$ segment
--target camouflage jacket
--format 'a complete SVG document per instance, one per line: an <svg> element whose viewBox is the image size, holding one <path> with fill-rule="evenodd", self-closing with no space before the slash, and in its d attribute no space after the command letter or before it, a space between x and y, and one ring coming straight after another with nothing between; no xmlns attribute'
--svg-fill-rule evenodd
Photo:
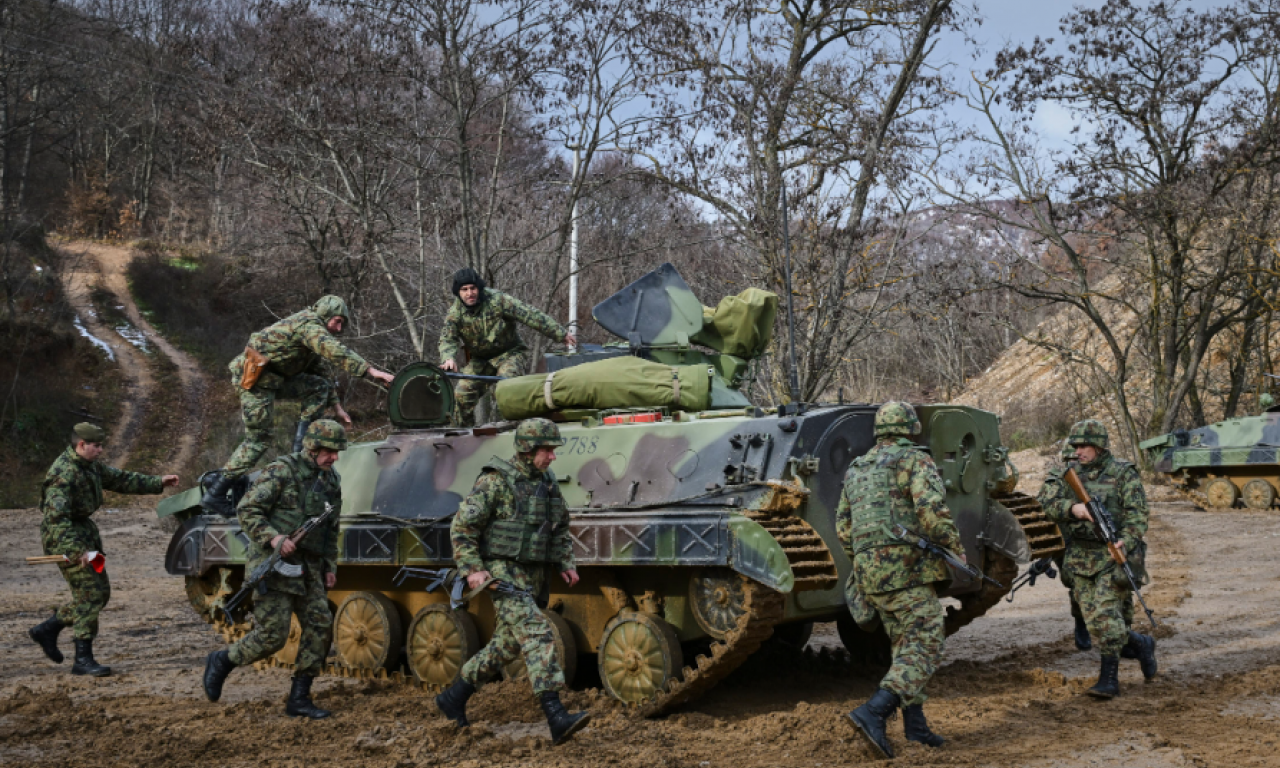
<svg viewBox="0 0 1280 768"><path fill-rule="evenodd" d="M497 470L489 470L481 474L451 523L451 536L454 560L460 572L465 575L488 569L481 555L481 540L492 521L512 519L518 512L516 501L511 487ZM558 571L562 573L575 568L567 518L564 523L552 529L554 561ZM551 488L558 488L554 474L549 471L542 473L530 462L517 455L510 460L511 466L526 473L529 478L551 483Z"/></svg>
<svg viewBox="0 0 1280 768"><path fill-rule="evenodd" d="M328 362L357 377L363 376L370 366L361 356L345 346L332 335L314 309L305 309L251 335L247 345L271 360L260 376L254 389L271 390L279 389L285 379L303 373L325 373L324 363ZM234 381L238 383L243 369L244 359L243 354L234 359L229 366ZM329 406L338 401L336 393L331 393Z"/></svg>
<svg viewBox="0 0 1280 768"><path fill-rule="evenodd" d="M290 579L274 572L267 579L269 589L300 594L305 592L303 578L319 579L324 573L336 573L337 567L341 502L340 478L334 470L322 470L305 451L280 457L268 465L255 480L238 505L237 511L241 527L254 543L249 549L249 571L271 555L270 541L278 535L291 533L308 519L323 514L326 501L334 506L335 512L326 525L313 531L298 544L298 551L287 560L304 565L305 572L302 578Z"/></svg>
<svg viewBox="0 0 1280 768"><path fill-rule="evenodd" d="M1118 532L1125 543L1126 552L1141 558L1146 545L1140 546L1149 524L1149 511L1141 479L1134 465L1105 452L1088 465L1071 464L1091 496L1100 501L1113 517ZM1073 573L1084 575L1096 575L1112 563L1110 555L1098 538L1091 523L1076 519L1069 509L1078 501L1064 479L1067 467L1051 469L1037 497L1047 516L1058 523L1069 542L1063 565Z"/></svg>
<svg viewBox="0 0 1280 768"><path fill-rule="evenodd" d="M47 472L43 487L41 506L42 517L41 532L45 554L64 555L75 560L87 551L102 551L102 542L96 525L90 518L101 504L103 490L131 494L160 494L163 490L162 477L115 469L98 461L86 461L69 447L56 459Z"/></svg>
<svg viewBox="0 0 1280 768"><path fill-rule="evenodd" d="M846 480L836 512L836 529L838 537L852 558L853 566L851 577L864 594L878 594L945 580L949 578L944 562L936 556L905 543L878 546L855 553L850 552L852 498L848 495L849 481L858 468L851 466L846 475ZM892 494L898 494L913 509L917 521L909 527L957 553L963 552L958 531L945 504L945 491L937 468L927 453L916 448L906 452L896 465L896 480ZM886 450L916 445L905 438L882 439L866 456L872 460Z"/></svg>
<svg viewBox="0 0 1280 768"><path fill-rule="evenodd" d="M564 341L567 332L559 323L546 314L511 296L496 290L485 288L483 300L475 307L469 308L457 298L445 316L439 342L439 355L442 362L455 359L460 349L465 348L470 359L491 359L511 350L526 348L517 332L516 324L521 323L556 341Z"/></svg>

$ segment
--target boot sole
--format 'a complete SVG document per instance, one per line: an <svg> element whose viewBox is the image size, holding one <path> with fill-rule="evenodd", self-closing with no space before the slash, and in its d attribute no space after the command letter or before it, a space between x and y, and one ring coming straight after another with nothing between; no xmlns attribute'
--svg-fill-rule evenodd
<svg viewBox="0 0 1280 768"><path fill-rule="evenodd" d="M845 719L864 739L872 748L875 754L879 755L881 759L893 759L894 756L892 752L886 752L873 738L861 723L849 713L846 713Z"/></svg>
<svg viewBox="0 0 1280 768"><path fill-rule="evenodd" d="M1119 694L1099 691L1093 689L1089 689L1085 692L1091 696L1103 700L1108 700L1113 699Z"/></svg>
<svg viewBox="0 0 1280 768"><path fill-rule="evenodd" d="M586 713L583 717L576 722L563 734L557 739L552 742L555 747L563 744L568 741L577 733L590 723L591 719L590 713Z"/></svg>
<svg viewBox="0 0 1280 768"><path fill-rule="evenodd" d="M81 676L89 676L97 678L106 677L111 675L111 670L107 669L103 671L97 671L77 670L73 668L70 672L74 675Z"/></svg>
<svg viewBox="0 0 1280 768"><path fill-rule="evenodd" d="M457 717L450 714L440 701L440 695L433 700L439 712L459 728L466 728L470 726L469 720L464 715Z"/></svg>
<svg viewBox="0 0 1280 768"><path fill-rule="evenodd" d="M317 720L325 719L330 717L332 713L327 711L322 714L315 715L304 712L290 712L286 710L287 716L296 718L301 717Z"/></svg>

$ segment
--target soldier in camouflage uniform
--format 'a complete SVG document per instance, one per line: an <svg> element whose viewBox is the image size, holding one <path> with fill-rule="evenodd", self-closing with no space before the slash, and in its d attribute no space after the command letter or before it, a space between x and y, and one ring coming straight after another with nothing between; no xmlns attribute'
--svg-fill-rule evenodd
<svg viewBox="0 0 1280 768"><path fill-rule="evenodd" d="M456 356L465 349L468 361L461 372L471 375L519 376L525 374L528 349L518 335L516 324L521 323L552 339L574 346L577 339L548 315L507 294L488 288L475 270L466 267L454 274L452 292L457 298L446 314L439 341L439 352L442 370L457 372ZM459 380L454 388L458 424L470 427L474 421L474 408L490 385L487 381Z"/></svg>
<svg viewBox="0 0 1280 768"><path fill-rule="evenodd" d="M239 395L246 435L202 499L201 505L212 512L229 516L231 509L226 495L237 479L252 469L268 448L271 438L273 405L277 399L301 401L301 419L296 430L293 451L298 452L308 425L332 406L339 420L350 426L351 419L342 406L331 379L323 375L325 362L339 367L353 376L367 376L388 385L394 380L392 375L369 365L361 356L347 348L334 337L344 329L348 315L346 303L337 296L327 295L318 300L312 307L294 314L252 335L246 348L264 356L269 362L249 389L242 386L246 355L240 354L229 365L233 383Z"/></svg>
<svg viewBox="0 0 1280 768"><path fill-rule="evenodd" d="M899 523L964 557L959 533L944 502L945 490L933 460L908 437L921 433L920 423L911 405L900 402L883 403L875 417L876 446L852 462L846 474L836 516L837 533L853 563L845 593L854 619L865 628L874 627L876 618L882 622L892 644L893 663L872 699L847 714L847 719L883 757L894 756L886 732L886 720L902 705L905 738L936 748L945 741L930 730L922 708L925 687L941 660L945 637L943 612L934 585L950 578L943 560L897 538L890 530Z"/></svg>
<svg viewBox="0 0 1280 768"><path fill-rule="evenodd" d="M497 620L492 640L465 664L454 684L435 699L440 710L462 727L467 727L466 703L479 686L522 653L534 692L541 702L555 744L561 744L589 722L589 713L567 713L558 696L566 685L551 626L540 610L534 596L544 596L553 567L570 587L578 582L569 533L569 516L553 473L548 468L555 458L555 448L564 444L556 425L543 418L522 421L515 434L516 455L510 462L492 458L451 523L451 536L456 566L470 588L477 589L496 579L527 591L529 595L492 594Z"/></svg>
<svg viewBox="0 0 1280 768"><path fill-rule="evenodd" d="M1087 693L1109 700L1119 694L1118 669L1120 656L1137 659L1147 680L1157 673L1154 638L1131 631L1133 593L1125 576L1095 532L1086 505L1079 503L1064 479L1066 468L1051 471L1037 497L1047 516L1060 525L1069 541L1062 566L1073 581L1072 592L1082 611L1090 634L1097 640L1101 655L1100 679ZM1075 423L1067 440L1075 449L1076 471L1083 486L1112 514L1129 562L1139 580L1145 580L1145 536L1149 515L1144 489L1135 466L1113 456L1109 450L1109 438L1102 422L1090 419Z"/></svg>
<svg viewBox="0 0 1280 768"><path fill-rule="evenodd" d="M110 599L110 583L104 568L91 557L90 553L102 553L103 545L98 529L91 517L101 504L103 490L131 494L157 494L179 482L178 475L153 476L116 469L97 461L103 451L104 431L92 423L79 423L74 428L71 444L50 466L43 485L41 535L43 551L48 555L62 555L67 561L58 565L73 594L71 601L59 608L53 616L30 630L29 635L56 664L65 658L57 646L58 634L67 626L73 626L75 657L72 674L100 677L110 675L110 669L97 663L93 655L92 643L99 630L99 615Z"/></svg>
<svg viewBox="0 0 1280 768"><path fill-rule="evenodd" d="M313 704L310 695L313 678L319 674L328 650L333 619L326 594L336 583L341 495L340 479L332 466L346 446L345 429L333 420L322 420L312 423L304 436L303 451L278 458L263 470L237 507L242 528L254 543L245 573L251 572L277 548L288 561L302 566L302 574L294 578L272 571L264 581L266 592L254 594L254 629L226 650L213 652L207 658L203 682L208 700L218 701L225 681L233 668L248 665L272 655L284 647L288 639L292 614L298 615L301 631L291 691L286 706L287 715L321 719L331 714ZM328 503L336 512L320 527L296 544L287 537L307 520L323 514Z"/></svg>

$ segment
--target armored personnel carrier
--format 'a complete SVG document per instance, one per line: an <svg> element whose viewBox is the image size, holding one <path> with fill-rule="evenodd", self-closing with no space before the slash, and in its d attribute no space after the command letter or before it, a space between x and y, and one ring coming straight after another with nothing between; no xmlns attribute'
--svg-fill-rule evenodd
<svg viewBox="0 0 1280 768"><path fill-rule="evenodd" d="M1179 430L1143 441L1139 446L1147 452L1156 471L1168 474L1179 492L1198 506L1209 509L1227 509L1241 506L1251 509L1263 510L1273 508L1280 493L1280 406L1270 406L1260 415L1235 418L1190 430Z"/></svg>
<svg viewBox="0 0 1280 768"><path fill-rule="evenodd" d="M553 468L572 513L571 534L581 580L573 589L554 578L547 609L568 677L592 664L606 692L646 715L661 713L706 691L749 657L771 635L802 646L814 622L837 622L841 639L856 657L883 652L888 639L862 632L849 620L841 586L851 566L835 536L834 517L846 466L873 445L874 404L795 404L766 408L752 405L740 389L769 341L778 297L758 290L727 298L715 310L703 307L671 265L664 265L594 308L596 321L626 342L548 358L547 373L501 382L496 399L507 420L468 429L452 428L453 394L448 377L432 364L414 363L399 372L389 392L388 411L394 430L382 441L352 444L336 465L344 484L339 569L330 597L335 609L333 674L397 678L431 687L446 686L494 630L493 607L486 596L451 611L446 595L394 580L401 566L451 566L450 519L487 461L513 454L514 415L542 414L558 422L566 441ZM1033 499L1019 493L994 414L965 406L918 405L923 431L918 440L937 461L968 558L1005 586L1001 590L957 572L942 593L956 600L946 615L950 633L988 611L1007 590L1020 563L1053 554L1063 542ZM248 626L215 620L217 606L235 591L243 575L246 539L235 520L201 514L198 487L163 502L158 513L183 519L166 555L167 572L185 577L191 605L231 640ZM288 665L297 649L292 642L272 663Z"/></svg>

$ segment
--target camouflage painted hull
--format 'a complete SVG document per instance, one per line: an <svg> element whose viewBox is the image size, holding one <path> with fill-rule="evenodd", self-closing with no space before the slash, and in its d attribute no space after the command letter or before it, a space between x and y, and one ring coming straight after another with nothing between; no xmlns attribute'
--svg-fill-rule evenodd
<svg viewBox="0 0 1280 768"><path fill-rule="evenodd" d="M1232 419L1191 430L1180 430L1144 441L1140 447L1147 451L1155 470L1170 475L1177 489L1202 508L1229 508L1272 509L1280 496L1280 411L1272 410L1257 416Z"/></svg>
<svg viewBox="0 0 1280 768"><path fill-rule="evenodd" d="M571 589L554 579L548 610L559 617L558 636L565 654L595 656L608 691L652 714L696 696L737 666L776 629L793 635L811 622L848 621L841 585L851 567L834 534L834 514L846 465L873 445L873 405L833 405L779 413L755 409L675 414L653 423L606 423L596 414L561 424L566 443L553 467L572 511L572 542L583 581ZM486 598L477 599L464 611L448 611L444 594L423 592L420 584L393 585L400 566L450 566L449 519L489 458L511 456L513 422L470 430L404 428L380 442L353 445L336 464L344 484L339 579L329 598L339 607L334 629L340 666L394 671L403 665L424 685L448 684L453 669L493 631L493 608ZM939 466L969 561L982 564L1007 586L1017 565L1061 547L1055 530L1026 499L1014 493L995 415L965 406L927 405L918 407L925 429L920 438ZM245 560L243 536L236 521L198 514L198 488L165 501L159 513L187 517L171 542L165 568L188 579L192 604L205 615L236 586ZM948 623L950 632L981 614L1004 593L959 576L942 593L961 600ZM639 672L640 681L609 678L627 653L659 659ZM683 650L700 643L711 651L686 669Z"/></svg>

